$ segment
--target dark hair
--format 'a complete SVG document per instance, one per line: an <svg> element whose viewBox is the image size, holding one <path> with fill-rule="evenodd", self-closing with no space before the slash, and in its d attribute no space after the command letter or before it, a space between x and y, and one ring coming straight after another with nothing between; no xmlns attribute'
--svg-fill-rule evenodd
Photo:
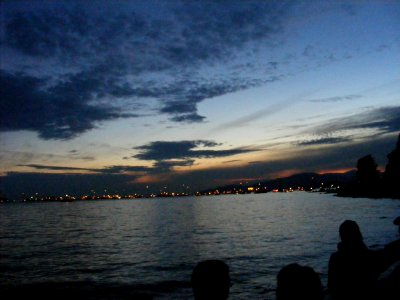
<svg viewBox="0 0 400 300"><path fill-rule="evenodd" d="M355 221L350 220L346 220L340 225L339 230L340 237L342 242L344 243L355 244L360 243L364 240L363 239L361 232L358 225Z"/></svg>
<svg viewBox="0 0 400 300"><path fill-rule="evenodd" d="M286 266L281 269L277 276L277 287L276 296L277 300L307 299L308 300L321 300L323 297L323 288L318 274L311 267L305 266L301 266L297 263L293 263Z"/></svg>
<svg viewBox="0 0 400 300"><path fill-rule="evenodd" d="M223 261L219 260L207 260L198 263L193 270L191 277L191 282L195 300L206 299L227 299L229 295L230 281L229 272L229 268Z"/></svg>

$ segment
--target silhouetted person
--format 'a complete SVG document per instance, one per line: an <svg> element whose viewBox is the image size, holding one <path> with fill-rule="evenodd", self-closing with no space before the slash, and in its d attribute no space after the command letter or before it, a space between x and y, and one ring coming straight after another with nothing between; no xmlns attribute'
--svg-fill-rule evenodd
<svg viewBox="0 0 400 300"><path fill-rule="evenodd" d="M379 178L379 173L377 169L377 165L374 159L370 154L359 159L357 163L357 175L360 182L360 183L364 185L373 184L377 182Z"/></svg>
<svg viewBox="0 0 400 300"><path fill-rule="evenodd" d="M303 266L294 263L286 266L281 269L277 276L277 283L276 300L298 300L302 299L313 300L323 300L323 288L320 279L318 275L311 267Z"/></svg>
<svg viewBox="0 0 400 300"><path fill-rule="evenodd" d="M230 286L231 286L229 272L229 268L223 261L219 260L207 260L198 263L194 269L191 276L191 282L195 300L223 300L228 299Z"/></svg>
<svg viewBox="0 0 400 300"><path fill-rule="evenodd" d="M392 152L387 155L388 161L386 166L384 175L385 187L391 197L400 197L400 193L398 188L400 184L400 133L399 136L396 147Z"/></svg>
<svg viewBox="0 0 400 300"><path fill-rule="evenodd" d="M380 299L378 287L378 278L391 264L400 259L400 239L387 245L381 250L371 250L364 244L361 232L356 222L349 220L345 220L340 226L339 230L341 241L338 245L338 251L332 254L329 261L328 278L328 288L330 293L334 299Z"/></svg>
<svg viewBox="0 0 400 300"><path fill-rule="evenodd" d="M398 216L393 222L394 225L398 226L398 230L400 234L400 216Z"/></svg>
<svg viewBox="0 0 400 300"><path fill-rule="evenodd" d="M380 173L377 169L377 165L374 159L370 154L359 159L357 163L357 169L356 176L357 174L359 193L360 193L370 197L375 197L379 195L380 188Z"/></svg>
<svg viewBox="0 0 400 300"><path fill-rule="evenodd" d="M370 154L361 158L357 162L356 181L350 183L341 190L337 195L348 197L382 197L382 183L380 177L380 173L377 168L377 165L374 159Z"/></svg>

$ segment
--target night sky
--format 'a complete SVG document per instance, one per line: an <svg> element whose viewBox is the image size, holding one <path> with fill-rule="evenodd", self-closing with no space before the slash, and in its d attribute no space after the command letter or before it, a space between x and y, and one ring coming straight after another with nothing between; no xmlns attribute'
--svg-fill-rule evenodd
<svg viewBox="0 0 400 300"><path fill-rule="evenodd" d="M136 1L1 1L0 61L0 194L12 197L28 194L81 194L91 192L128 193L150 191L158 193L160 189L195 192L200 189L243 181L269 179L301 172L345 172L355 167L358 158L371 153L382 170L386 163L386 155L394 148L400 128L400 1Z"/></svg>

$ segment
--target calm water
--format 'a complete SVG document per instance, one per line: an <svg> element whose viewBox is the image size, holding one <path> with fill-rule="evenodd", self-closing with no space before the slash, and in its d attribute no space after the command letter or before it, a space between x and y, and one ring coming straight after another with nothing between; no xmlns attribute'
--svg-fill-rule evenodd
<svg viewBox="0 0 400 300"><path fill-rule="evenodd" d="M92 202L12 204L0 205L0 282L3 289L13 285L50 286L61 286L86 292L96 298L113 299L133 299L136 294L145 294L158 299L191 299L189 283L191 271L197 261L211 258L222 259L230 266L233 285L230 299L274 299L274 293L267 290L275 288L277 271L286 264L294 262L311 266L321 274L322 280L326 283L327 265L330 253L335 251L338 238L338 227L343 220L352 219L358 222L368 245L378 247L398 237L397 228L391 223L400 213L400 201L338 198L331 195L296 192L210 197L167 198Z"/></svg>

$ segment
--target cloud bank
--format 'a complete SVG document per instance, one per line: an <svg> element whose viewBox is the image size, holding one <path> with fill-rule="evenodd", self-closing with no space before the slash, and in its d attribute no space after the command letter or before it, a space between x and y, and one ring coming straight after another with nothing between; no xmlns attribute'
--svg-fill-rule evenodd
<svg viewBox="0 0 400 300"><path fill-rule="evenodd" d="M318 145L333 144L337 144L345 142L351 141L351 139L347 137L326 137L324 138L323 138L308 140L298 142L298 145L303 146Z"/></svg>
<svg viewBox="0 0 400 300"><path fill-rule="evenodd" d="M118 7L103 3L93 6L87 4L79 7L60 2L52 5L44 5L40 2L34 3L31 9L18 5L4 4L4 21L1 25L0 43L1 51L8 58L1 71L2 104L0 130L31 130L37 132L42 139L71 139L94 128L100 123L121 118L137 117L141 107L138 103L148 98L155 99L159 102L156 112L167 115L173 122L202 122L205 117L198 114L196 105L203 100L260 85L276 78L275 74L261 78L233 72L232 64L247 51L256 51L260 45L274 47L280 43L285 18L291 6L284 1L254 1L250 2L234 1L228 4L212 1L190 2L167 2L160 8L157 2L149 2L150 8L143 9L141 4L126 3Z"/></svg>
<svg viewBox="0 0 400 300"><path fill-rule="evenodd" d="M199 150L195 148L202 147L212 147L220 145L213 141L203 140L196 140L192 141L158 141L142 146L135 148L142 152L133 156L142 160L164 160L177 159L200 158L207 158L231 156L233 155L255 151L254 149L247 149L239 148L224 150L215 150L211 149Z"/></svg>
<svg viewBox="0 0 400 300"><path fill-rule="evenodd" d="M132 113L126 113L119 109L107 104L99 105L91 105L86 99L90 98L91 90L90 86L97 86L96 78L80 74L72 79L57 86L44 90L43 87L45 80L26 75L7 73L0 70L0 85L2 100L0 104L0 130L33 130L39 132L39 136L44 139L65 139L72 138L82 133L95 128L97 122L112 120L119 118L135 117L136 115Z"/></svg>
<svg viewBox="0 0 400 300"><path fill-rule="evenodd" d="M145 161L153 161L152 166L143 166L121 165L107 166L103 168L88 168L64 166L59 166L39 164L20 164L19 167L28 167L37 170L50 172L53 171L62 171L66 173L81 173L114 174L128 174L137 176L150 175L154 175L172 172L175 167L185 167L192 166L196 159L203 158L227 157L260 150L249 148L238 148L218 150L212 149L208 149L217 146L222 146L214 141L204 140L188 140L184 141L156 141L133 149L138 150L140 152L132 157ZM206 149L199 149L200 147Z"/></svg>
<svg viewBox="0 0 400 300"><path fill-rule="evenodd" d="M388 106L386 107L375 108L346 117L333 119L317 127L313 128L313 132L320 135L338 133L348 130L372 129L377 131L380 133L394 133L400 131L400 106Z"/></svg>

